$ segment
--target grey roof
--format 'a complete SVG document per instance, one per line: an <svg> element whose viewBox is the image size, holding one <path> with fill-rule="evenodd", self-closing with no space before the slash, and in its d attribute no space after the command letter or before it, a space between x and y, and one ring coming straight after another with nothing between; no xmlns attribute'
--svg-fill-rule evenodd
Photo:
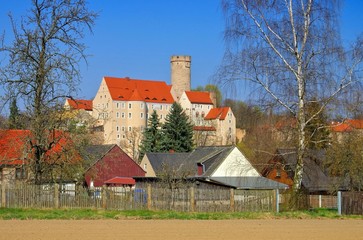
<svg viewBox="0 0 363 240"><path fill-rule="evenodd" d="M109 144L105 145L92 145L88 146L81 150L81 156L85 161L88 168L104 156L115 146L118 146L115 144Z"/></svg>
<svg viewBox="0 0 363 240"><path fill-rule="evenodd" d="M327 191L332 190L335 183L333 178L329 177L325 174L320 166L322 162L325 158L325 152L322 150L309 150L306 155L304 159L304 164L303 168L304 172L302 181L302 185L311 192L316 191ZM278 153L286 167L286 170L291 172L292 176L295 169L297 162L297 155L296 150L292 149L278 149L277 153Z"/></svg>
<svg viewBox="0 0 363 240"><path fill-rule="evenodd" d="M152 167L156 174L156 175L161 174L165 167L167 167L175 170L180 169L181 166L187 166L185 161L190 153L146 153L146 155Z"/></svg>
<svg viewBox="0 0 363 240"><path fill-rule="evenodd" d="M209 176L213 174L213 173L220 165L226 158L235 147L236 146L207 146L203 147L200 147L194 150L189 156L188 160L197 163L203 164L205 168L205 172L204 172L203 176Z"/></svg>
<svg viewBox="0 0 363 240"><path fill-rule="evenodd" d="M264 177L211 177L210 180L227 185L234 187L238 189L259 189L263 190L276 189L286 189L289 187L288 185L271 180Z"/></svg>
<svg viewBox="0 0 363 240"><path fill-rule="evenodd" d="M199 163L205 165L205 172L202 176L210 176L218 167L230 153L235 147L233 146L205 146L199 147L193 151L189 153L148 153L146 154L156 174L157 175L161 173L163 169L163 167L167 166L175 170L183 168L185 170L187 170L194 175L197 173L197 164Z"/></svg>

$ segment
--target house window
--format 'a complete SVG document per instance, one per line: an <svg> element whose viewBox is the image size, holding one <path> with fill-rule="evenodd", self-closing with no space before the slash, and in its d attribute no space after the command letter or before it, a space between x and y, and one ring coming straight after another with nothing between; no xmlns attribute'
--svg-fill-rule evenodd
<svg viewBox="0 0 363 240"><path fill-rule="evenodd" d="M120 106L118 102L116 103L116 107L118 110Z"/></svg>
<svg viewBox="0 0 363 240"><path fill-rule="evenodd" d="M140 103L140 108L143 109L144 107L144 103Z"/></svg>
<svg viewBox="0 0 363 240"><path fill-rule="evenodd" d="M123 101L121 104L121 108L124 109L125 109L125 103Z"/></svg>
<svg viewBox="0 0 363 240"><path fill-rule="evenodd" d="M117 135L117 139L120 139L120 135L118 133Z"/></svg>
<svg viewBox="0 0 363 240"><path fill-rule="evenodd" d="M123 127L121 128L124 133L125 130L125 126L121 126Z"/></svg>
<svg viewBox="0 0 363 240"><path fill-rule="evenodd" d="M147 168L147 163L145 163L144 165L144 169L146 172Z"/></svg>
<svg viewBox="0 0 363 240"><path fill-rule="evenodd" d="M119 126L116 126L116 131L119 132L120 128L119 130Z"/></svg>
<svg viewBox="0 0 363 240"><path fill-rule="evenodd" d="M144 117L144 113L140 113L140 118L143 119Z"/></svg>
<svg viewBox="0 0 363 240"><path fill-rule="evenodd" d="M128 116L128 118L132 118L132 113L129 113Z"/></svg>
<svg viewBox="0 0 363 240"><path fill-rule="evenodd" d="M119 118L120 117L119 112L116 112L116 118Z"/></svg>
<svg viewBox="0 0 363 240"><path fill-rule="evenodd" d="M161 113L160 118L161 119L163 119L163 115Z"/></svg>
<svg viewBox="0 0 363 240"><path fill-rule="evenodd" d="M132 107L132 103L129 103L128 106L129 109L133 108Z"/></svg>
<svg viewBox="0 0 363 240"><path fill-rule="evenodd" d="M25 171L24 167L19 167L21 168L16 168L15 171L15 178L18 179L26 179L26 169Z"/></svg>
<svg viewBox="0 0 363 240"><path fill-rule="evenodd" d="M130 132L132 131L132 127L130 125L128 128L129 133Z"/></svg>
<svg viewBox="0 0 363 240"><path fill-rule="evenodd" d="M160 104L160 110L164 109L163 108L162 104L161 106Z"/></svg>
<svg viewBox="0 0 363 240"><path fill-rule="evenodd" d="M125 113L123 111L121 114L122 119L123 118L125 118Z"/></svg>

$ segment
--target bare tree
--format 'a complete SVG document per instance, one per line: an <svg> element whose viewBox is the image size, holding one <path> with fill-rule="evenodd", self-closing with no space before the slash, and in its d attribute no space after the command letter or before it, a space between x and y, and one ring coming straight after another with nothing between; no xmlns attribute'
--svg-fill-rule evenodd
<svg viewBox="0 0 363 240"><path fill-rule="evenodd" d="M10 19L13 28L14 42L9 46L1 45L0 52L8 62L0 71L0 81L11 94L7 95L22 98L28 114L31 120L31 126L32 136L28 142L34 157L30 163L36 183L40 183L45 170L44 165L47 153L56 143L53 137L54 131L61 124L57 108L64 107L60 103L65 97L74 93L80 78L79 65L80 61L86 59L85 46L81 41L84 37L87 30L91 31L97 16L95 12L89 11L85 0L32 0L32 7L25 18L24 17L18 25L10 14Z"/></svg>
<svg viewBox="0 0 363 240"><path fill-rule="evenodd" d="M340 92L358 82L357 69L362 60L362 39L358 39L352 50L345 52L340 40L337 21L338 1L318 0L303 0L299 1L289 0L273 0L259 1L237 0L224 0L223 4L226 16L226 38L230 44L225 56L220 74L223 83L233 82L237 80L247 80L261 88L263 93L293 115L297 121L298 143L297 150L298 160L295 171L294 182L294 189L300 189L303 174L304 156L307 144L306 128L307 124L323 111L332 100L337 97ZM305 114L306 106L311 101L319 101L320 107L315 113L308 116Z"/></svg>

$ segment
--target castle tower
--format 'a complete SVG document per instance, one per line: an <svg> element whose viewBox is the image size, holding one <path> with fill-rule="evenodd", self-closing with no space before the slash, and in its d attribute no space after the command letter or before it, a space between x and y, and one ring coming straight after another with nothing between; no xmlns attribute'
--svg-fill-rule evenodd
<svg viewBox="0 0 363 240"><path fill-rule="evenodd" d="M190 91L191 85L191 69L190 71L191 63L191 56L172 56L170 61L171 65L171 78L172 90L172 94L176 102L177 101L178 101L184 91Z"/></svg>

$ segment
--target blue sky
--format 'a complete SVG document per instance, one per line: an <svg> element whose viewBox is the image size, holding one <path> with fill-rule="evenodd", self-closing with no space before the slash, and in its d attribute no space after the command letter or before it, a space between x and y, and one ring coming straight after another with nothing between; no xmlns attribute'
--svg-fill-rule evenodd
<svg viewBox="0 0 363 240"><path fill-rule="evenodd" d="M88 65L81 63L81 70L82 79L78 98L92 99L96 92L103 76L126 77L150 80L162 80L170 84L170 55L192 55L192 87L195 87L208 84L212 76L222 59L224 48L223 34L224 22L220 5L220 0L129 0L92 0L90 4L91 9L100 13L95 26L93 35L88 35L84 40L88 48L87 53L91 55L88 59ZM343 6L341 22L343 41L348 42L354 39L363 29L363 0L348 0ZM11 38L10 23L7 13L11 11L16 18L25 14L30 5L30 0L0 0L0 31L6 30L6 36ZM249 98L246 96L239 96L243 99Z"/></svg>

